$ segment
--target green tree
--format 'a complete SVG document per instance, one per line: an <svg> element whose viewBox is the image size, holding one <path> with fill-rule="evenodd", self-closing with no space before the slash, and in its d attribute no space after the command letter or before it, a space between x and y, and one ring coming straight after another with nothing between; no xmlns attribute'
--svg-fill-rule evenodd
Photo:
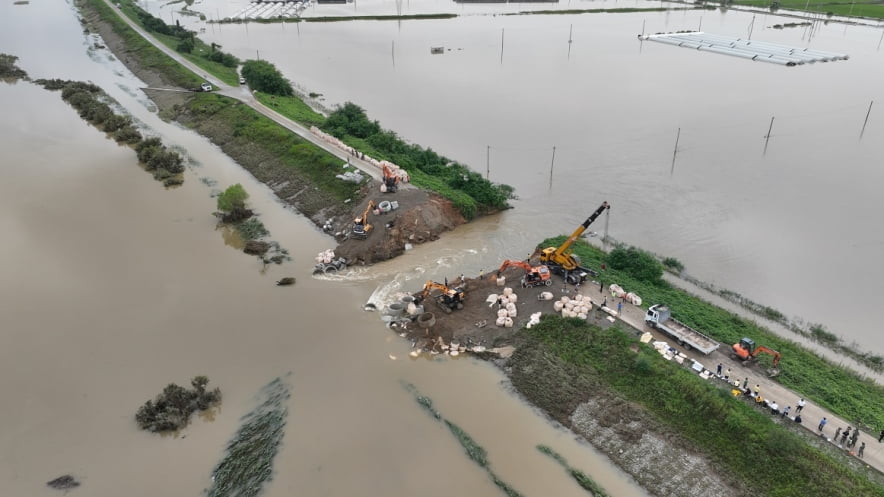
<svg viewBox="0 0 884 497"><path fill-rule="evenodd" d="M258 91L273 95L282 96L290 96L295 94L291 84L277 69L274 65L265 61L253 60L249 60L244 63L241 73L249 82L250 87Z"/></svg>
<svg viewBox="0 0 884 497"><path fill-rule="evenodd" d="M229 187L217 197L217 208L223 212L231 212L237 209L245 209L245 203L249 196L241 184L238 183Z"/></svg>
<svg viewBox="0 0 884 497"><path fill-rule="evenodd" d="M619 247L610 252L608 256L608 264L614 269L627 271L633 277L649 282L655 282L659 281L663 273L663 266L654 256L649 253L634 247L625 248Z"/></svg>

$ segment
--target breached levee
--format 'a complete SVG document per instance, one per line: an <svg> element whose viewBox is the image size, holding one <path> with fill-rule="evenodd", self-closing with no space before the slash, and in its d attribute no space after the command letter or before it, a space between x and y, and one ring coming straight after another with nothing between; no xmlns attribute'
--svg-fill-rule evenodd
<svg viewBox="0 0 884 497"><path fill-rule="evenodd" d="M287 415L287 402L290 397L289 386L278 377L262 388L258 395L258 406L242 418L242 425L227 446L227 454L215 468L212 473L212 485L208 492L208 497L254 497L260 493L265 483L272 479L273 460L279 449L284 433Z"/></svg>

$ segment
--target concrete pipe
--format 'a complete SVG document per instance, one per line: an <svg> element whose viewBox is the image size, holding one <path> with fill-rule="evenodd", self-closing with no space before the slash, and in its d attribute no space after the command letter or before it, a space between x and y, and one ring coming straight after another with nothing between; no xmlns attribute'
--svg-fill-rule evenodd
<svg viewBox="0 0 884 497"><path fill-rule="evenodd" d="M435 315L431 312L426 312L417 317L417 322L418 326L422 328L429 328L433 326L436 322Z"/></svg>
<svg viewBox="0 0 884 497"><path fill-rule="evenodd" d="M399 316L405 311L406 307L403 303L393 303L388 306L387 310L387 314L394 316Z"/></svg>

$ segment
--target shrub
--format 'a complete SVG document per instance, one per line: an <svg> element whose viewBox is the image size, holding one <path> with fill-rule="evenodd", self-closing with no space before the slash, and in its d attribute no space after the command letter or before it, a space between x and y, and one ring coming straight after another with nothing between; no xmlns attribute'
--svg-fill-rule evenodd
<svg viewBox="0 0 884 497"><path fill-rule="evenodd" d="M251 88L255 90L274 95L281 96L290 96L294 94L291 84L278 70L274 65L265 61L253 60L249 60L244 63L241 72L243 77L247 79Z"/></svg>
<svg viewBox="0 0 884 497"><path fill-rule="evenodd" d="M622 270L636 278L648 281L659 281L662 276L663 270L661 263L651 254L642 250L632 247L626 248L618 247L611 251L607 258L609 264L613 269Z"/></svg>
<svg viewBox="0 0 884 497"><path fill-rule="evenodd" d="M240 183L238 183L229 187L217 197L217 207L219 211L226 212L232 212L237 209L245 209L245 203L249 196Z"/></svg>
<svg viewBox="0 0 884 497"><path fill-rule="evenodd" d="M140 428L155 432L169 431L183 428L187 423L191 414L198 410L204 410L220 402L221 396L219 388L206 392L206 386L209 380L204 376L196 376L191 381L194 390L189 390L175 384L170 384L166 386L162 393L153 400L149 400L137 410L135 417L136 421Z"/></svg>
<svg viewBox="0 0 884 497"><path fill-rule="evenodd" d="M668 257L663 259L662 263L664 267L676 273L681 273L684 269L684 265L678 260L672 257Z"/></svg>

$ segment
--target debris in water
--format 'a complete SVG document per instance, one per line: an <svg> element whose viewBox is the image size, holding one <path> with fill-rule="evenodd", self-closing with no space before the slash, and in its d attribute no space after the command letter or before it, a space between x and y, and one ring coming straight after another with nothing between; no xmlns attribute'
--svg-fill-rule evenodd
<svg viewBox="0 0 884 497"><path fill-rule="evenodd" d="M288 385L278 377L261 389L259 396L259 406L242 418L243 423L231 441L227 444L227 454L212 472L212 485L208 492L208 497L253 497L259 494L264 483L271 478L273 470L273 460L278 451L284 432L287 414L286 404L290 396Z"/></svg>
<svg viewBox="0 0 884 497"><path fill-rule="evenodd" d="M395 355L391 354L389 354L388 357L392 360L397 360L397 357Z"/></svg>
<svg viewBox="0 0 884 497"><path fill-rule="evenodd" d="M211 391L205 390L209 380L206 376L196 376L191 381L192 391L175 384L169 384L164 389L154 400L149 400L138 409L135 416L136 421L140 428L154 432L172 431L183 428L188 422L191 414L198 410L206 410L218 404L222 398L218 387Z"/></svg>
<svg viewBox="0 0 884 497"><path fill-rule="evenodd" d="M69 490L77 487L81 484L73 478L75 477L69 475L64 475L47 482L47 485L52 488L60 490Z"/></svg>
<svg viewBox="0 0 884 497"><path fill-rule="evenodd" d="M276 282L277 287L278 286L287 286L295 284L296 280L294 277L284 277Z"/></svg>

